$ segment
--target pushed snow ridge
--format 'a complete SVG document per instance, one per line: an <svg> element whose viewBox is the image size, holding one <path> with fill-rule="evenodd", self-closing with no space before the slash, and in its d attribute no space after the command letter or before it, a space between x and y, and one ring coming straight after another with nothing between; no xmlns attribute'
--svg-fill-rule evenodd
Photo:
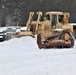
<svg viewBox="0 0 76 75"><path fill-rule="evenodd" d="M76 49L75 51L76 47L76 43L74 47L75 48L63 49L39 49L36 43L36 38L33 38L29 36L25 36L27 37L15 38L14 38L8 41L0 42L0 75L76 75Z"/></svg>

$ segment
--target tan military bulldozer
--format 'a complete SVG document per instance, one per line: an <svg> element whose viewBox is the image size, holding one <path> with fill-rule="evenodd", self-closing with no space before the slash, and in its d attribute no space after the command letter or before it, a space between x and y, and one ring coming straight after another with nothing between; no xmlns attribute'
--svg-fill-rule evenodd
<svg viewBox="0 0 76 75"><path fill-rule="evenodd" d="M27 30L33 32L33 34L37 34L37 42L38 46L40 49L43 48L70 48L74 46L74 38L72 37L73 27L73 26L68 23L68 19L70 16L70 14L65 12L52 12L54 11L50 12L46 12L44 15L44 18L43 16L42 18L43 14L40 10L39 12L37 12L38 17L36 21L33 21L33 17L34 13L32 11L30 14L29 21L28 19L27 26Z"/></svg>

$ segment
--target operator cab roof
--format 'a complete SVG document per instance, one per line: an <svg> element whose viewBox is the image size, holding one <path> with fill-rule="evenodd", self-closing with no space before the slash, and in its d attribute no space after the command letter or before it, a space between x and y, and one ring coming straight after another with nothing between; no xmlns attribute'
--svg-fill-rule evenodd
<svg viewBox="0 0 76 75"><path fill-rule="evenodd" d="M46 12L46 16L48 14L60 14L58 15L62 14L61 15L65 13L68 13L66 12L60 12L56 11L52 11L50 12Z"/></svg>

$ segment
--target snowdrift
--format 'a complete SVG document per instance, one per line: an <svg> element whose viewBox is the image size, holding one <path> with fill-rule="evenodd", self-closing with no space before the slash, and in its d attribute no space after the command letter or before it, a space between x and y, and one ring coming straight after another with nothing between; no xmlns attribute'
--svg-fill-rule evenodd
<svg viewBox="0 0 76 75"><path fill-rule="evenodd" d="M10 39L12 40L2 42L2 44L0 41L0 75L76 75L76 49L75 51L76 47L76 43L74 47L75 48L65 49L42 49L40 50L37 45L36 42L36 38L33 38L29 36L25 36L27 37L16 38Z"/></svg>

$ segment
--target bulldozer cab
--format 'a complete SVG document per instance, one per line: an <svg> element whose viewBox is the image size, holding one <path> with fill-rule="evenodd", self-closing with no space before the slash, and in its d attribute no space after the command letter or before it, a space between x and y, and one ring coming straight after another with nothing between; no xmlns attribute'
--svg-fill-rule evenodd
<svg viewBox="0 0 76 75"><path fill-rule="evenodd" d="M41 32L41 31L46 31L51 29L58 29L59 28L61 29L62 26L63 24L62 23L68 23L69 13L64 13L64 12L47 12L43 15L43 13L41 11L39 11L36 14L37 15L37 20L33 21L34 12L30 12L30 14L29 14L29 18L27 23L27 30L29 30L32 31L33 33L35 33L35 34L38 33L40 31ZM43 19L46 18L46 20ZM47 21L46 21L47 20ZM49 28L49 29L48 29Z"/></svg>
<svg viewBox="0 0 76 75"><path fill-rule="evenodd" d="M52 29L56 29L57 27L58 22L59 23L63 23L63 20L64 18L68 20L69 16L69 13L57 12L46 12L45 15L48 21L49 19L51 22L51 27ZM67 22L68 22L68 21L67 20Z"/></svg>

